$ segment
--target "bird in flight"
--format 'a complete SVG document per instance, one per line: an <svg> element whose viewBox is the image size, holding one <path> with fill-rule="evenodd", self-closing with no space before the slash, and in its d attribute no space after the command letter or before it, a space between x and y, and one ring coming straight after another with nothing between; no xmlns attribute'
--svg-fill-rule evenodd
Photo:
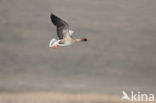
<svg viewBox="0 0 156 103"><path fill-rule="evenodd" d="M60 46L67 46L72 44L76 42L85 42L88 40L85 38L74 38L73 39L72 34L75 32L71 30L70 31L68 23L63 20L62 19L58 17L53 14L51 14L50 17L52 22L56 27L57 31L57 35L59 39L59 40L54 39L56 38L52 38L49 44L49 48L50 47L54 49L58 48Z"/></svg>

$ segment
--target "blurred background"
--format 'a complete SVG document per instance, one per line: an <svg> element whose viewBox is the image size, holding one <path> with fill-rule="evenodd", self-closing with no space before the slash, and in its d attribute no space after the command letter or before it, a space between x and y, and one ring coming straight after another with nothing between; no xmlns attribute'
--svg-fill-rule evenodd
<svg viewBox="0 0 156 103"><path fill-rule="evenodd" d="M0 0L0 93L15 93L46 92L73 93L79 94L84 93L93 93L109 95L117 95L121 96L123 90L128 91L140 91L144 93L156 93L156 14L156 0L79 0ZM49 41L56 36L56 27L51 23L49 15L53 13L68 22L71 29L75 31L73 35L76 37L84 37L88 38L88 43L81 43L66 47L61 47L55 50L48 47Z"/></svg>

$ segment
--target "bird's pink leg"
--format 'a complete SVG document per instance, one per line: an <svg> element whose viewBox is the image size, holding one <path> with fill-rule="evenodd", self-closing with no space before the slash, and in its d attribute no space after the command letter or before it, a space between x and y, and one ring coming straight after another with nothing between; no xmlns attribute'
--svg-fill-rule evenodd
<svg viewBox="0 0 156 103"><path fill-rule="evenodd" d="M59 46L55 45L51 47L54 49L59 48L57 47Z"/></svg>

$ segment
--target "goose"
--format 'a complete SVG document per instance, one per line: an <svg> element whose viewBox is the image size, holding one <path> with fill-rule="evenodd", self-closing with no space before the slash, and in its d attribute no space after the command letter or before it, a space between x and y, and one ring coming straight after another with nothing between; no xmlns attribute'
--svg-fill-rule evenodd
<svg viewBox="0 0 156 103"><path fill-rule="evenodd" d="M81 42L85 42L88 40L85 38L73 38L72 35L74 32L74 31L69 29L69 27L68 23L63 20L52 13L50 16L52 22L56 27L57 31L57 35L59 39L57 40L54 38L52 38L49 44L49 48L50 47L54 49L58 48L60 46L68 46L74 44L72 43Z"/></svg>

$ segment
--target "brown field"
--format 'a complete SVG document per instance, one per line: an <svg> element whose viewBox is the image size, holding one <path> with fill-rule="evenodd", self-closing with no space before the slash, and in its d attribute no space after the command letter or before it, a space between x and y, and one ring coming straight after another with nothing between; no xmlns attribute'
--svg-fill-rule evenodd
<svg viewBox="0 0 156 103"><path fill-rule="evenodd" d="M77 94L61 93L53 93L49 92L49 93L44 92L40 92L38 93L21 93L23 94L19 93L1 93L0 96L0 103L131 103L128 101L120 101L120 97L118 96L107 95L99 94L85 94L87 93L83 94ZM140 102L143 103L149 103L147 102ZM137 103L139 102L134 102ZM148 102L151 103L153 102Z"/></svg>

